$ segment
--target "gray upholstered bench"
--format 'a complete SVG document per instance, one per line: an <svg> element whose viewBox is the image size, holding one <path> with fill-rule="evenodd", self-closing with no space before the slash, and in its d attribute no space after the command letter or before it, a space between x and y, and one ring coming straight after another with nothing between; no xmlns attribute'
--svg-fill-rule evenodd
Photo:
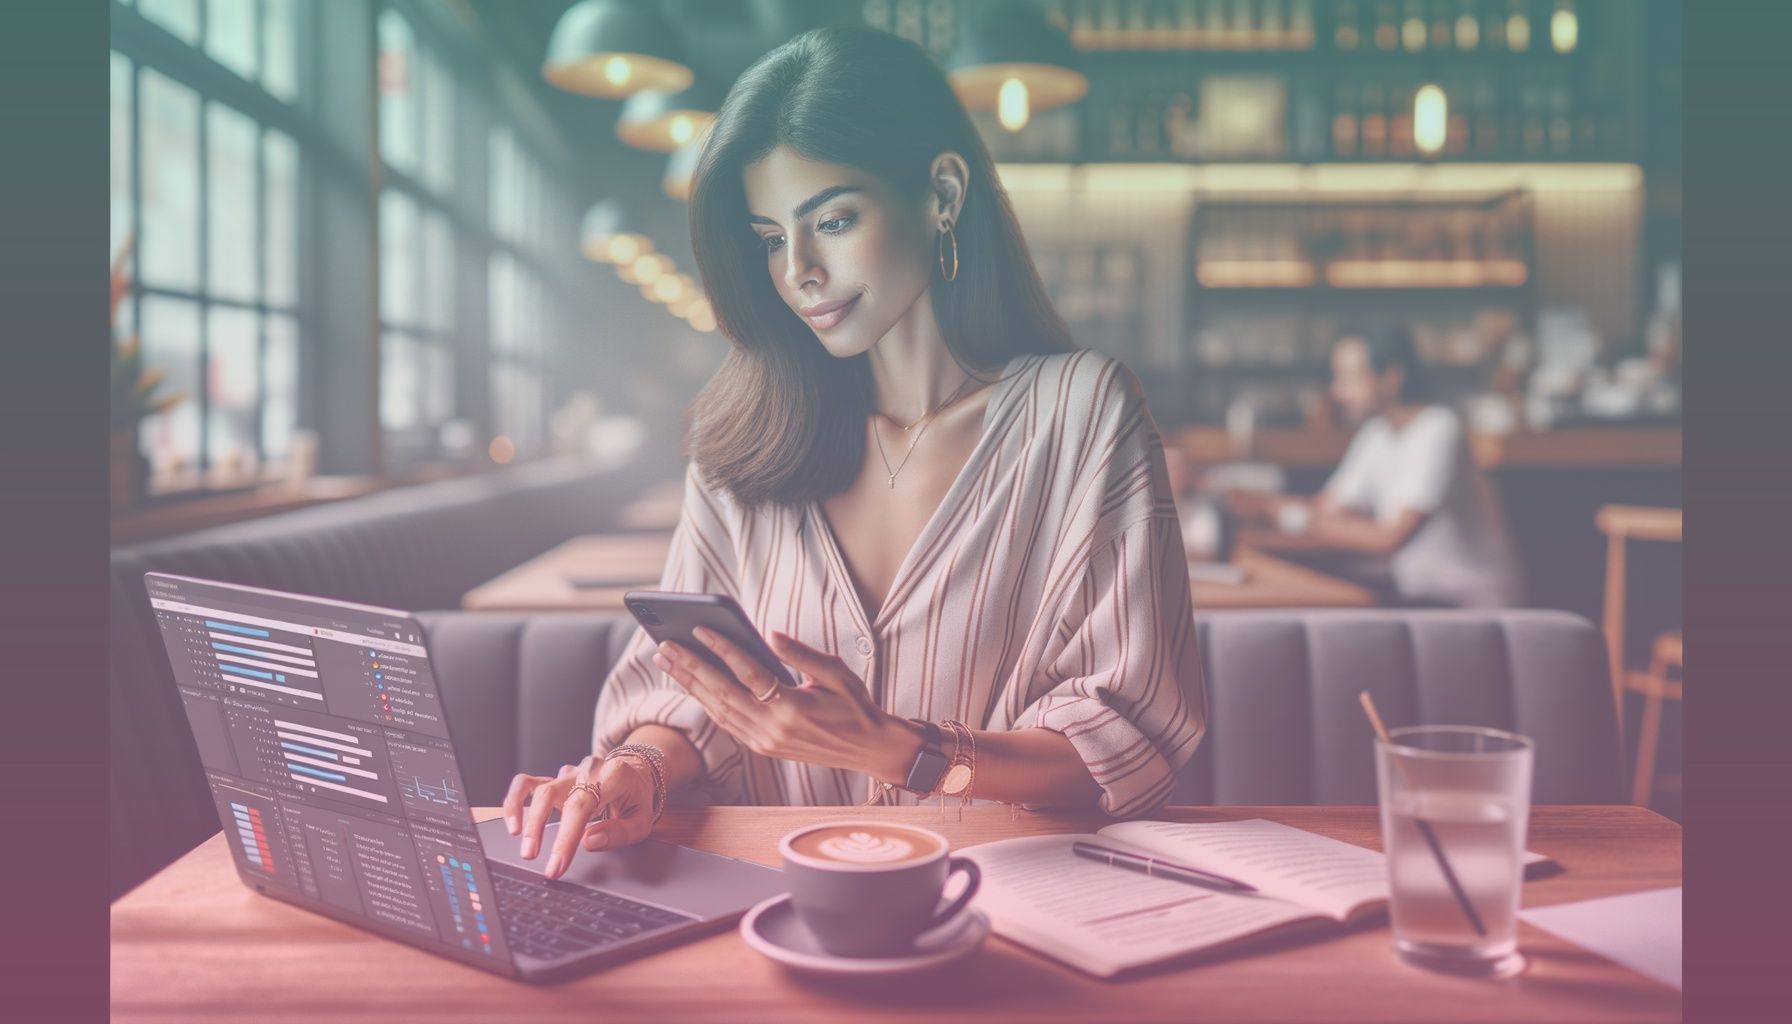
<svg viewBox="0 0 1792 1024"><path fill-rule="evenodd" d="M1518 610L1497 612L1385 611L1212 612L1196 616L1206 664L1210 722L1196 756L1183 770L1171 802L1195 804L1368 804L1376 801L1370 728L1357 701L1358 690L1369 689L1389 727L1423 723L1477 724L1518 731L1536 740L1535 800L1540 803L1605 803L1623 800L1619 747L1601 636L1591 622L1564 612ZM493 616L450 613L425 617L444 695L454 717L468 792L475 803L498 804L515 770L549 774L589 753L592 718L601 682L637 627L625 616Z"/></svg>
<svg viewBox="0 0 1792 1024"><path fill-rule="evenodd" d="M1420 723L1478 724L1519 731L1537 743L1534 790L1536 803L1611 803L1624 799L1618 739L1601 635L1590 622L1566 613L1543 611L1414 611L1225 612L1197 615L1206 666L1209 707L1208 733L1179 779L1172 804L1367 804L1376 802L1370 730L1356 700L1359 689L1370 689L1390 727ZM548 774L588 753L597 692L637 626L625 615L504 615L446 612L422 616L460 752L464 783L474 804L497 804L517 770ZM159 770L157 785L186 787L209 815L213 812L195 763L190 778Z"/></svg>

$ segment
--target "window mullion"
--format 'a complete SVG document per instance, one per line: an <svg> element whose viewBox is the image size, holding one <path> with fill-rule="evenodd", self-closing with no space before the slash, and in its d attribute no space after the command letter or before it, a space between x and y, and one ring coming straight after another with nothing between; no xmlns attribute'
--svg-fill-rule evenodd
<svg viewBox="0 0 1792 1024"><path fill-rule="evenodd" d="M197 125L198 225L198 283L195 289L199 314L199 363L196 392L199 403L199 441L196 467L202 487L211 462L209 371L210 359L210 249L209 238L211 213L209 172L211 159L209 130L210 110L214 101L201 93ZM204 41L205 15L202 4L200 19L200 39Z"/></svg>

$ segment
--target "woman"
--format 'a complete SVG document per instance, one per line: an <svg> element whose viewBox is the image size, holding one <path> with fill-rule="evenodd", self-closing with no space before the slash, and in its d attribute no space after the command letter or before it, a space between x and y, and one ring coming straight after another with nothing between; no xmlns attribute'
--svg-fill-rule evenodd
<svg viewBox="0 0 1792 1024"><path fill-rule="evenodd" d="M917 803L932 794L1133 815L1161 805L1204 730L1205 706L1184 556L1160 441L1135 376L1120 363L1072 346L1039 281L983 143L935 64L914 44L875 30L826 28L806 33L763 57L732 87L704 146L690 208L694 252L731 353L695 402L684 505L660 588L730 594L747 611L803 686L781 690L759 664L718 638L703 638L730 668L726 672L637 631L600 693L591 756L554 777L517 775L504 804L509 827L532 858L553 808L564 822L544 873L561 875L577 849L613 849L646 838L669 791L745 804ZM922 748L966 767L927 791L898 788L935 774Z"/></svg>

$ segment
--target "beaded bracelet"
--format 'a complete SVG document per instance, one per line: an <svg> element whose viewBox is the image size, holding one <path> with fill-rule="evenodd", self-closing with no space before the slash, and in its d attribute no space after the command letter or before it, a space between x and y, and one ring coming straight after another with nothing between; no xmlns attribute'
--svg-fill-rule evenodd
<svg viewBox="0 0 1792 1024"><path fill-rule="evenodd" d="M629 743L615 748L605 754L604 761L607 762L615 757L632 755L639 758L646 763L651 773L653 786L651 826L657 824L666 805L667 794L663 768L664 754L659 748L643 743Z"/></svg>
<svg viewBox="0 0 1792 1024"><path fill-rule="evenodd" d="M970 729L960 721L948 720L942 724L950 729L954 736L954 763L964 763L969 769L970 775L965 787L960 793L959 820L962 820L963 809L970 803L975 781L976 756L975 739ZM960 750L961 744L968 748L968 754L961 757ZM944 798L942 794L942 813L944 805Z"/></svg>

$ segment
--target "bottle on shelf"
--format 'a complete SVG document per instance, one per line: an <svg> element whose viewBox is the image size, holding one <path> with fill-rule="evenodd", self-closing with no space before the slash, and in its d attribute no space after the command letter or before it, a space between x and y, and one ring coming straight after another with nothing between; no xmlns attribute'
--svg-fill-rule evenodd
<svg viewBox="0 0 1792 1024"><path fill-rule="evenodd" d="M1386 156L1388 147L1388 122L1385 103L1385 93L1381 87L1372 84L1364 87L1361 94L1360 135L1360 150L1363 156Z"/></svg>
<svg viewBox="0 0 1792 1024"><path fill-rule="evenodd" d="M1174 157L1191 158L1197 155L1193 134L1194 121L1193 110L1193 100L1187 91L1178 93L1170 100L1165 118L1168 149Z"/></svg>
<svg viewBox="0 0 1792 1024"><path fill-rule="evenodd" d="M1389 106L1391 113L1389 119L1388 151L1392 156L1411 157L1416 151L1414 132L1414 107L1416 90L1411 87L1402 86L1391 89L1389 95Z"/></svg>
<svg viewBox="0 0 1792 1024"><path fill-rule="evenodd" d="M1508 48L1513 52L1526 52L1530 45L1532 28L1524 0L1511 0L1509 14L1506 20L1505 35Z"/></svg>
<svg viewBox="0 0 1792 1024"><path fill-rule="evenodd" d="M1471 142L1471 124L1467 89L1446 89L1446 133L1444 153L1451 156L1462 156L1468 153Z"/></svg>
<svg viewBox="0 0 1792 1024"><path fill-rule="evenodd" d="M1313 5L1315 0L1292 0L1289 17L1289 48L1305 51L1314 49L1316 35Z"/></svg>
<svg viewBox="0 0 1792 1024"><path fill-rule="evenodd" d="M1359 146L1357 106L1355 89L1340 85L1335 91L1332 115L1332 141L1334 154L1343 157L1353 157L1359 154Z"/></svg>
<svg viewBox="0 0 1792 1024"><path fill-rule="evenodd" d="M1524 110L1522 106L1522 94L1519 87L1508 84L1503 91L1499 103L1501 114L1500 153L1503 158L1512 159L1524 151Z"/></svg>
<svg viewBox="0 0 1792 1024"><path fill-rule="evenodd" d="M1128 104L1124 97L1117 96L1109 101L1105 114L1107 125L1107 154L1110 159L1130 158L1133 154L1133 127Z"/></svg>
<svg viewBox="0 0 1792 1024"><path fill-rule="evenodd" d="M1151 48L1154 44L1150 27L1147 8L1143 0L1129 0L1123 17L1124 47L1131 49L1140 49Z"/></svg>
<svg viewBox="0 0 1792 1024"><path fill-rule="evenodd" d="M1341 0L1335 9L1335 17L1333 37L1334 47L1340 52L1352 52L1358 50L1362 43L1358 24L1357 5L1351 0Z"/></svg>
<svg viewBox="0 0 1792 1024"><path fill-rule="evenodd" d="M1165 110L1161 95L1148 93L1142 97L1136 112L1136 126L1135 135L1137 156L1146 159L1161 158L1164 154L1162 135L1165 124Z"/></svg>
<svg viewBox="0 0 1792 1024"><path fill-rule="evenodd" d="M1073 45L1080 49L1099 48L1100 40L1095 19L1095 14L1091 0L1072 0L1069 18L1069 32Z"/></svg>
<svg viewBox="0 0 1792 1024"><path fill-rule="evenodd" d="M1423 0L1406 0L1400 26L1400 38L1403 49L1410 53L1422 52L1427 46L1428 29L1424 13Z"/></svg>
<svg viewBox="0 0 1792 1024"><path fill-rule="evenodd" d="M1207 49L1226 49L1229 38L1229 29L1226 23L1225 10L1226 0L1203 0L1202 28L1204 39L1203 47Z"/></svg>
<svg viewBox="0 0 1792 1024"><path fill-rule="evenodd" d="M1478 157L1486 158L1497 155L1500 151L1499 131L1495 85L1490 81L1483 81L1474 88L1474 132L1471 150Z"/></svg>
<svg viewBox="0 0 1792 1024"><path fill-rule="evenodd" d="M1525 82L1521 88L1521 107L1523 119L1523 150L1526 156L1534 157L1544 154L1546 134L1546 119L1545 98L1542 87L1533 82Z"/></svg>
<svg viewBox="0 0 1792 1024"><path fill-rule="evenodd" d="M1254 6L1250 0L1233 0L1229 29L1232 42L1230 48L1243 50L1256 48L1258 41Z"/></svg>
<svg viewBox="0 0 1792 1024"><path fill-rule="evenodd" d="M1288 32L1282 0L1262 0L1263 8L1257 37L1261 48L1272 50L1285 50L1290 49Z"/></svg>
<svg viewBox="0 0 1792 1024"><path fill-rule="evenodd" d="M1450 6L1450 0L1431 0L1432 10L1429 46L1434 50L1448 50L1452 44L1452 22Z"/></svg>
<svg viewBox="0 0 1792 1024"><path fill-rule="evenodd" d="M1454 37L1457 48L1463 52L1473 52L1478 48L1480 41L1480 24L1474 13L1474 0L1457 0L1457 13L1454 24Z"/></svg>
<svg viewBox="0 0 1792 1024"><path fill-rule="evenodd" d="M1556 156L1567 156L1573 152L1572 111L1571 95L1567 84L1557 84L1550 90L1548 134L1550 154Z"/></svg>
<svg viewBox="0 0 1792 1024"><path fill-rule="evenodd" d="M1323 98L1314 82L1304 79L1297 83L1292 99L1291 130L1293 157L1302 162L1324 160L1327 149L1327 125Z"/></svg>
<svg viewBox="0 0 1792 1024"><path fill-rule="evenodd" d="M1397 49L1399 44L1398 12L1395 4L1390 0L1383 0L1377 3L1375 11L1375 24L1373 36L1375 45L1378 50L1391 52Z"/></svg>
<svg viewBox="0 0 1792 1024"><path fill-rule="evenodd" d="M1498 0L1484 0L1484 14L1481 41L1482 46L1490 50L1503 51L1507 49L1506 32L1506 14L1496 6Z"/></svg>

